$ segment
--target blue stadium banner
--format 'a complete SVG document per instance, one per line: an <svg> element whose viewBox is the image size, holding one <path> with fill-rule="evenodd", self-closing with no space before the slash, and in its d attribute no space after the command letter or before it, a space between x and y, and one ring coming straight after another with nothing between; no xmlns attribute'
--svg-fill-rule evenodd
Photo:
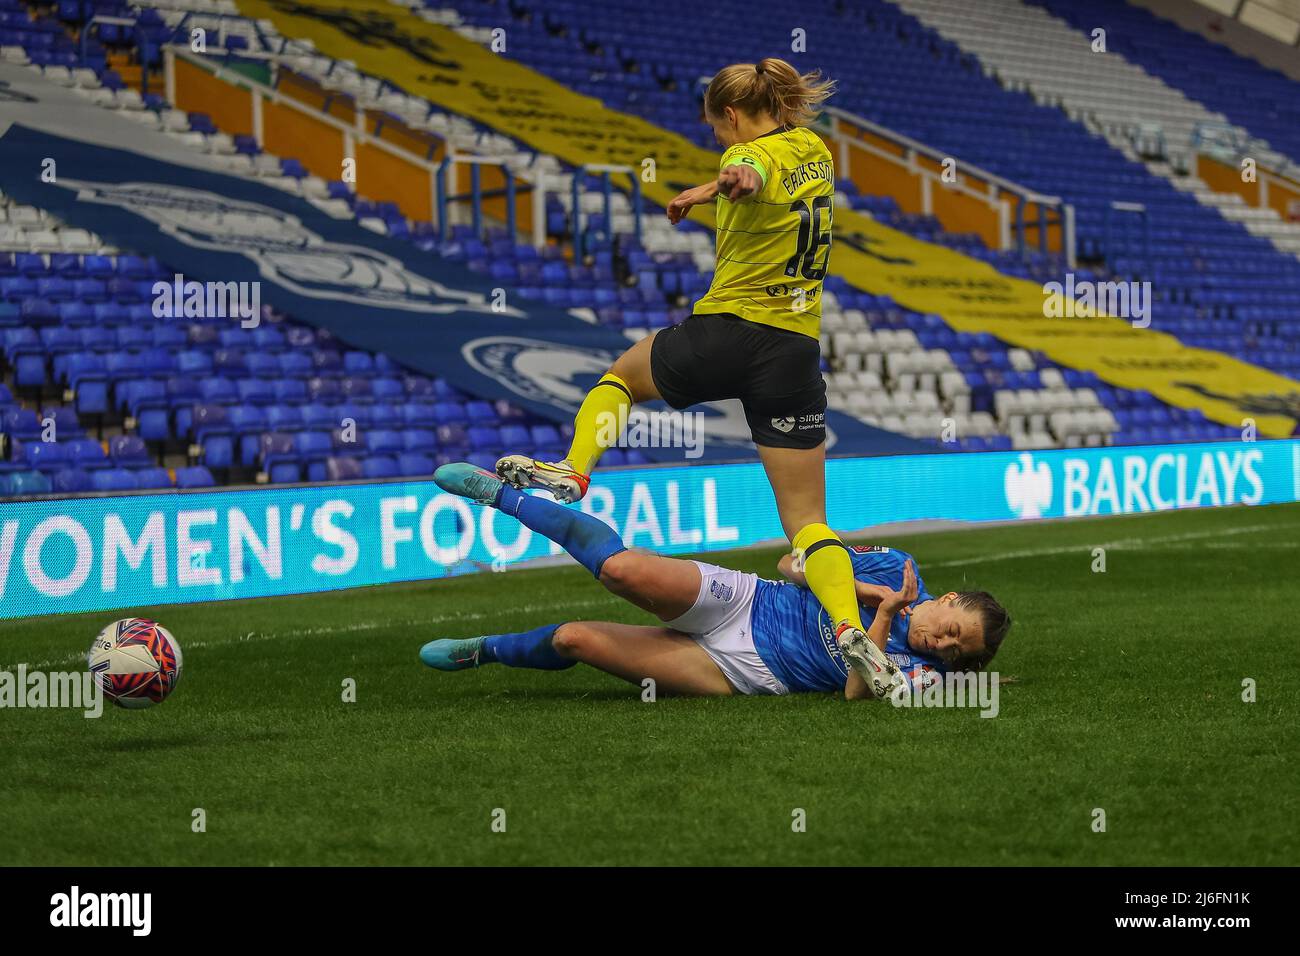
<svg viewBox="0 0 1300 956"><path fill-rule="evenodd" d="M493 570L558 553L554 546L503 515L441 492L431 481L417 481L13 501L0 505L0 617L141 607L152 605L304 593ZM830 524L846 534L888 522L942 519L971 522L1148 512L1186 508L1300 501L1300 440L833 460L829 466ZM581 507L618 529L628 544L671 554L709 552L782 538L770 489L757 462L613 470L600 473Z"/></svg>
<svg viewBox="0 0 1300 956"><path fill-rule="evenodd" d="M545 418L568 423L590 387L631 342L620 333L539 302L529 301L458 264L361 227L351 215L338 219L308 201L257 181L185 165L122 149L93 145L15 123L0 139L0 190L18 201L39 206L71 225L88 229L122 249L154 257L192 282L260 283L260 301L311 325L326 328L349 346L384 353L411 369L443 378L472 395L490 399L505 398ZM924 450L917 441L872 427L844 413L831 412L826 419L835 455L892 454ZM711 457L732 460L756 458L738 402L702 408ZM644 447L643 454L655 461L683 461L682 448ZM57 160L55 181L43 182L39 175L47 158Z"/></svg>

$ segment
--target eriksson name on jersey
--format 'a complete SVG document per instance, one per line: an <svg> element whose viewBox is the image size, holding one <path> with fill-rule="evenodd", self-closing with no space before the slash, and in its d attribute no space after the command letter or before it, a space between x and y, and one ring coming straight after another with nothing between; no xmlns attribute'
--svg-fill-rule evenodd
<svg viewBox="0 0 1300 956"><path fill-rule="evenodd" d="M792 195L797 187L811 180L820 179L831 181L834 177L832 161L817 161L802 164L789 171L781 180L781 184L788 194Z"/></svg>

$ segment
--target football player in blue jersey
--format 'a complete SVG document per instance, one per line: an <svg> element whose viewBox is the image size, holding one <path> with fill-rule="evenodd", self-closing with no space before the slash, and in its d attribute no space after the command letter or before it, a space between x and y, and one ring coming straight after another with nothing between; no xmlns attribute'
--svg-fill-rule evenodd
<svg viewBox="0 0 1300 956"><path fill-rule="evenodd" d="M605 622L565 622L518 633L430 641L419 654L427 666L450 672L491 663L559 671L580 662L635 683L652 678L659 693L687 695L774 694L843 691L847 699L882 698L902 688L923 689L946 671L982 670L992 659L1011 625L1009 614L992 596L982 591L950 592L934 598L926 589L910 554L878 546L851 548L858 598L863 606L869 646L856 646L837 640L833 622L807 586L792 555L784 556L778 568L789 581L780 583L711 564L628 550L617 533L598 518L514 489L496 475L462 462L441 466L433 478L444 490L498 509L564 548L611 592L660 618L662 627Z"/></svg>

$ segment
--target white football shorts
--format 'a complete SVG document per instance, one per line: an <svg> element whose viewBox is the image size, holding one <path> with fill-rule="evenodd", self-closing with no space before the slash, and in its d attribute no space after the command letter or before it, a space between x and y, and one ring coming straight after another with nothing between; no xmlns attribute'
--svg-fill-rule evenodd
<svg viewBox="0 0 1300 956"><path fill-rule="evenodd" d="M749 695L789 693L788 689L771 671L756 650L752 636L751 617L758 576L696 561L701 573L700 592L692 608L676 619L666 622L666 626L687 633L706 651L738 693Z"/></svg>

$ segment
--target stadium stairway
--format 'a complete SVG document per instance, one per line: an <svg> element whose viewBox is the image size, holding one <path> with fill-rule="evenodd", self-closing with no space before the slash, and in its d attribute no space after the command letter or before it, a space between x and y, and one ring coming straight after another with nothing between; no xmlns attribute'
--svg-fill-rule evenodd
<svg viewBox="0 0 1300 956"><path fill-rule="evenodd" d="M1275 152L1256 155L1261 165L1277 163L1279 154L1300 163L1300 100L1295 82L1283 74L1187 30L1143 8L1117 0L1025 0L1032 5L1042 7L1084 33L1103 23L1108 30L1110 48L1154 78L1160 78L1212 112L1223 114L1234 126L1248 131L1251 139L1266 141Z"/></svg>
<svg viewBox="0 0 1300 956"><path fill-rule="evenodd" d="M1270 241L1280 251L1300 257L1300 222L1287 222L1273 209L1248 206L1236 193L1217 193L1190 173L1201 135L1209 128L1235 142L1252 142L1250 153L1263 167L1277 169L1291 165L1291 160L1239 126L1124 57L1120 48L1133 48L1132 37L1144 36L1149 24L1121 19L1126 28L1118 31L1119 48L1095 53L1086 27L1112 23L1112 18L1093 8L1074 10L1073 25L1045 9L1016 0L989 0L978 5L957 6L938 0L896 0L899 6L972 53L1009 88L1026 91L1043 105L1059 105L1071 118L1092 127L1131 162L1143 162L1147 169L1249 231ZM1155 29L1162 38L1169 31Z"/></svg>
<svg viewBox="0 0 1300 956"><path fill-rule="evenodd" d="M1029 93L1038 103L1061 108L1072 120L1095 126L1113 146L1159 133L1171 154L1192 151L1198 126L1232 126L1226 114L1212 109L1124 55L1137 44L1162 43L1166 30L1156 30L1162 39L1153 40L1137 32L1129 21L1110 15L1126 4L1074 6L1075 16L1069 21L1058 16L1059 5L1036 5L1020 0L986 0L978 4L953 4L938 0L893 0L902 9L979 59L989 73L996 76L1006 88ZM1261 164L1281 164L1285 157L1262 142ZM1092 30L1105 28L1105 51L1094 51ZM1252 137L1249 130L1239 124L1231 129L1241 139Z"/></svg>

